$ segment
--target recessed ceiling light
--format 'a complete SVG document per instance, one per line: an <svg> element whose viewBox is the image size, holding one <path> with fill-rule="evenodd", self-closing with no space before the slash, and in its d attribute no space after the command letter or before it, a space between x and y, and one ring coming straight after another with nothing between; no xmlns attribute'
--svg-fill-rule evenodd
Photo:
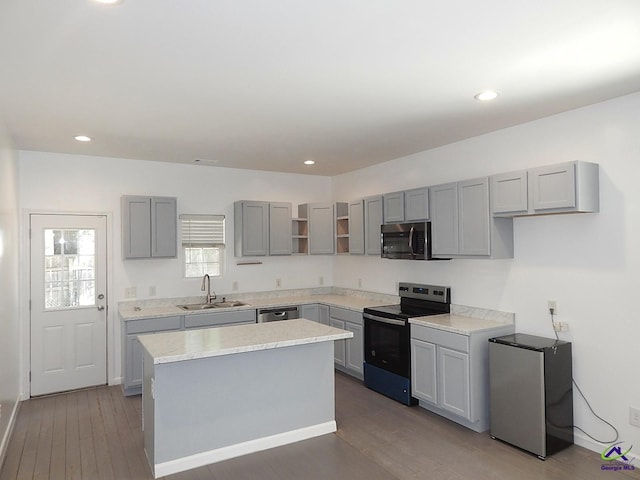
<svg viewBox="0 0 640 480"><path fill-rule="evenodd" d="M315 161L313 160L305 160L304 163L306 165L314 165L315 163Z"/></svg>
<svg viewBox="0 0 640 480"><path fill-rule="evenodd" d="M475 99L481 101L487 101L492 100L498 97L499 93L496 91L490 90L486 90L474 96Z"/></svg>
<svg viewBox="0 0 640 480"><path fill-rule="evenodd" d="M76 140L80 142L90 142L92 139L90 137L83 135L78 135L74 137L75 139Z"/></svg>
<svg viewBox="0 0 640 480"><path fill-rule="evenodd" d="M93 0L97 3L99 3L107 5L112 5L122 3L123 0Z"/></svg>

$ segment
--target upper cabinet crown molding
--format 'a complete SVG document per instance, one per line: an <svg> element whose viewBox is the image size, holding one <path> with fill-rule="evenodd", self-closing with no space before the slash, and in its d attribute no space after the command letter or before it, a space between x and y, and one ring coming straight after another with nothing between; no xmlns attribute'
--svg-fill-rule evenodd
<svg viewBox="0 0 640 480"><path fill-rule="evenodd" d="M525 171L507 173L491 176L492 210L493 216L509 217L561 213L594 213L599 211L599 168L598 164L580 161L575 161L530 169Z"/></svg>
<svg viewBox="0 0 640 480"><path fill-rule="evenodd" d="M175 258L177 254L177 199L173 197L127 196L121 196L122 229L122 259L149 258Z"/></svg>

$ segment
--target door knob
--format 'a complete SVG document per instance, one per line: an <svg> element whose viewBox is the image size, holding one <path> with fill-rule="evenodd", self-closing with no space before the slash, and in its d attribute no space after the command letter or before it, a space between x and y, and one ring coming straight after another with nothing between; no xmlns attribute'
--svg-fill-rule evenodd
<svg viewBox="0 0 640 480"><path fill-rule="evenodd" d="M99 312L100 311L104 310L105 307L103 305L99 305L97 308Z"/></svg>

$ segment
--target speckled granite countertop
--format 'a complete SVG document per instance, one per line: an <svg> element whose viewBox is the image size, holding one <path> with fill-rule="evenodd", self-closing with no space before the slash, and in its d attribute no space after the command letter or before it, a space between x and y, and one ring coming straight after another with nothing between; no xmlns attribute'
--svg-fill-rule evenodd
<svg viewBox="0 0 640 480"><path fill-rule="evenodd" d="M338 340L354 337L352 332L328 326L304 319L296 319L276 322L230 326L223 328L211 328L159 333L137 336L145 350L154 358L154 364L167 363L241 353Z"/></svg>
<svg viewBox="0 0 640 480"><path fill-rule="evenodd" d="M347 309L360 312L367 307L399 303L399 297L384 294L344 289L322 289L320 293L315 293L312 289L307 290L295 291L249 293L241 295L230 295L225 298L229 300L238 300L247 304L242 306L189 311L178 308L177 305L202 302L202 297L196 297L123 302L119 303L119 315L123 321L150 318L156 318L172 316L190 315L214 312L236 311L275 307L292 306L318 303Z"/></svg>

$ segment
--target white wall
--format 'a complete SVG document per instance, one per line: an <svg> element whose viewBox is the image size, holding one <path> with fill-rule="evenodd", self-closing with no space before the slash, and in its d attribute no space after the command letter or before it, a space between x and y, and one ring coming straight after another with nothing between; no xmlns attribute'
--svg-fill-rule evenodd
<svg viewBox="0 0 640 480"><path fill-rule="evenodd" d="M315 287L319 285L319 277L323 276L325 285L332 285L332 262L325 257L261 257L262 265L237 266L233 251L233 201L241 200L291 201L296 209L298 203L331 201L331 181L329 177L286 174L192 165L182 165L158 162L22 151L20 155L20 207L24 215L21 221L26 222L26 212L102 212L110 214L112 221L112 291L109 296L110 354L110 381L118 381L120 374L120 334L116 303L125 299L125 288L135 286L140 299L150 298L149 288L156 287L156 298L195 296L201 295L201 279L184 279L180 259L144 259L122 261L121 256L120 199L121 195L150 195L173 196L178 197L178 213L226 214L226 270L223 278L211 278L211 289L220 294L232 293L232 282L238 281L239 292L274 290L276 277L282 279L282 289Z"/></svg>
<svg viewBox="0 0 640 480"><path fill-rule="evenodd" d="M7 435L10 421L19 397L19 346L19 303L18 290L19 278L18 206L17 152L13 148L1 122L0 125L0 403L1 407L0 420L0 465L5 452Z"/></svg>
<svg viewBox="0 0 640 480"><path fill-rule="evenodd" d="M340 257L335 259L335 285L354 288L361 277L364 289L394 294L398 280L451 284L453 303L515 312L517 331L551 337L553 333L547 309L547 299L557 300L558 320L570 323L570 331L560 334L561 338L572 341L574 377L597 412L613 423L620 431L620 439L636 445L640 444L640 429L629 425L629 405L640 407L640 384L638 380L638 342L640 334L636 300L640 260L640 93L627 96L388 162L332 178L335 199L348 200L364 196L573 160L592 161L600 164L600 214L562 215L514 219L515 258L511 260L454 260L447 262L425 262L397 261L366 257ZM598 438L612 439L612 433L588 412L583 400L574 392L575 423ZM577 432L580 443L596 450L602 449Z"/></svg>

